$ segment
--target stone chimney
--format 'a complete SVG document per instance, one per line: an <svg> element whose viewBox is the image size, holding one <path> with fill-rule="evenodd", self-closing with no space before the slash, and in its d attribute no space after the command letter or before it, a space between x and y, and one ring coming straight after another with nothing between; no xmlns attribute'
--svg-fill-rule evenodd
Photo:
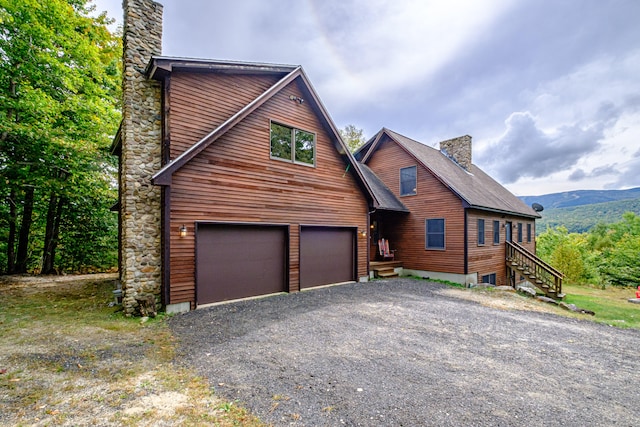
<svg viewBox="0 0 640 427"><path fill-rule="evenodd" d="M472 163L472 137L468 135L467 135L440 142L440 151L460 166L467 171L470 171Z"/></svg>
<svg viewBox="0 0 640 427"><path fill-rule="evenodd" d="M124 0L123 71L123 95L121 139L120 188L121 253L120 274L123 290L123 305L125 314L129 316L139 312L139 301L151 297L160 303L160 296L162 272L161 254L161 188L153 185L150 178L161 168L161 145L162 137L161 114L161 90L159 84L146 78L144 71L152 56L161 54L162 32L162 5L150 0Z"/></svg>

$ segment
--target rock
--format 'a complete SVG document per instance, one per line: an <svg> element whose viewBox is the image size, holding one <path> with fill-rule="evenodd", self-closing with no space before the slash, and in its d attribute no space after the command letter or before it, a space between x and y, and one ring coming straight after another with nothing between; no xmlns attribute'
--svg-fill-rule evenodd
<svg viewBox="0 0 640 427"><path fill-rule="evenodd" d="M550 303L558 305L558 301L555 300L555 299L544 296L537 296L536 299L543 302Z"/></svg>
<svg viewBox="0 0 640 427"><path fill-rule="evenodd" d="M148 294L146 295L137 297L135 299L138 304L139 312L142 317L148 317L155 318L157 314L156 308L155 297L152 295Z"/></svg>
<svg viewBox="0 0 640 427"><path fill-rule="evenodd" d="M497 286L496 285L495 290L506 291L515 291L513 287L504 285L500 285L502 286Z"/></svg>
<svg viewBox="0 0 640 427"><path fill-rule="evenodd" d="M532 297L536 297L537 293L534 289L528 287L520 286L518 288L517 286L517 291L521 293Z"/></svg>
<svg viewBox="0 0 640 427"><path fill-rule="evenodd" d="M628 300L628 302L636 304L640 304L640 298L632 298Z"/></svg>
<svg viewBox="0 0 640 427"><path fill-rule="evenodd" d="M582 314L595 315L595 312L588 310L580 308L579 308L573 304L568 304L564 302L559 302L559 306L567 310Z"/></svg>

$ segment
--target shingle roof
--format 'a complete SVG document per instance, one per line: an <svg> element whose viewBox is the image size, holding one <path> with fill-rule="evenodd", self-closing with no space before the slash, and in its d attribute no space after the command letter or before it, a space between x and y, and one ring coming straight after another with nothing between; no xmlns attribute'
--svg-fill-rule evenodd
<svg viewBox="0 0 640 427"><path fill-rule="evenodd" d="M409 212L409 210L394 194L375 174L369 167L361 163L359 165L365 179L379 204L375 209L382 210L387 210L401 212Z"/></svg>
<svg viewBox="0 0 640 427"><path fill-rule="evenodd" d="M411 139L388 129L384 128L377 135L385 133L408 152L444 184L456 194L470 207L478 209L525 216L535 218L540 218L539 214L521 200L475 165L472 165L468 172L438 150ZM365 162L375 148L377 143L373 143L368 152L364 157Z"/></svg>

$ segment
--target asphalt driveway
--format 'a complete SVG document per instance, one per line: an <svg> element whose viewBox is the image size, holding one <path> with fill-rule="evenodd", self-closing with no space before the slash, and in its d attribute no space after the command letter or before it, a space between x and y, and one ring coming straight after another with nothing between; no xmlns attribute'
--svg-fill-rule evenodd
<svg viewBox="0 0 640 427"><path fill-rule="evenodd" d="M208 377L217 394L241 404L265 421L276 426L464 426L544 425L549 426L640 426L640 331L626 330L539 312L499 310L446 295L443 285L418 280L398 279L318 289L311 291L238 302L198 310L171 318L170 325L179 342L180 359Z"/></svg>

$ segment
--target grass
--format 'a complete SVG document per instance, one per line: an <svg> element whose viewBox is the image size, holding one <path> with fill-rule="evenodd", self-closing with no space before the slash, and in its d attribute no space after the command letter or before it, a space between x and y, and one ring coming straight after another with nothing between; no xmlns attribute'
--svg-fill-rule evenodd
<svg viewBox="0 0 640 427"><path fill-rule="evenodd" d="M131 425L176 425L263 426L261 422L235 403L229 403L215 396L208 382L191 370L174 363L176 345L163 315L142 324L139 318L126 318L107 304L113 300L111 281L53 286L8 286L0 283L0 393L3 409L0 413L0 425Z"/></svg>
<svg viewBox="0 0 640 427"><path fill-rule="evenodd" d="M627 328L640 329L640 305L629 303L628 299L635 297L635 289L630 288L610 287L604 289L586 286L567 285L565 284L562 289L566 296L564 301L569 304L574 304L578 307L596 312L592 318L594 321L622 328Z"/></svg>

